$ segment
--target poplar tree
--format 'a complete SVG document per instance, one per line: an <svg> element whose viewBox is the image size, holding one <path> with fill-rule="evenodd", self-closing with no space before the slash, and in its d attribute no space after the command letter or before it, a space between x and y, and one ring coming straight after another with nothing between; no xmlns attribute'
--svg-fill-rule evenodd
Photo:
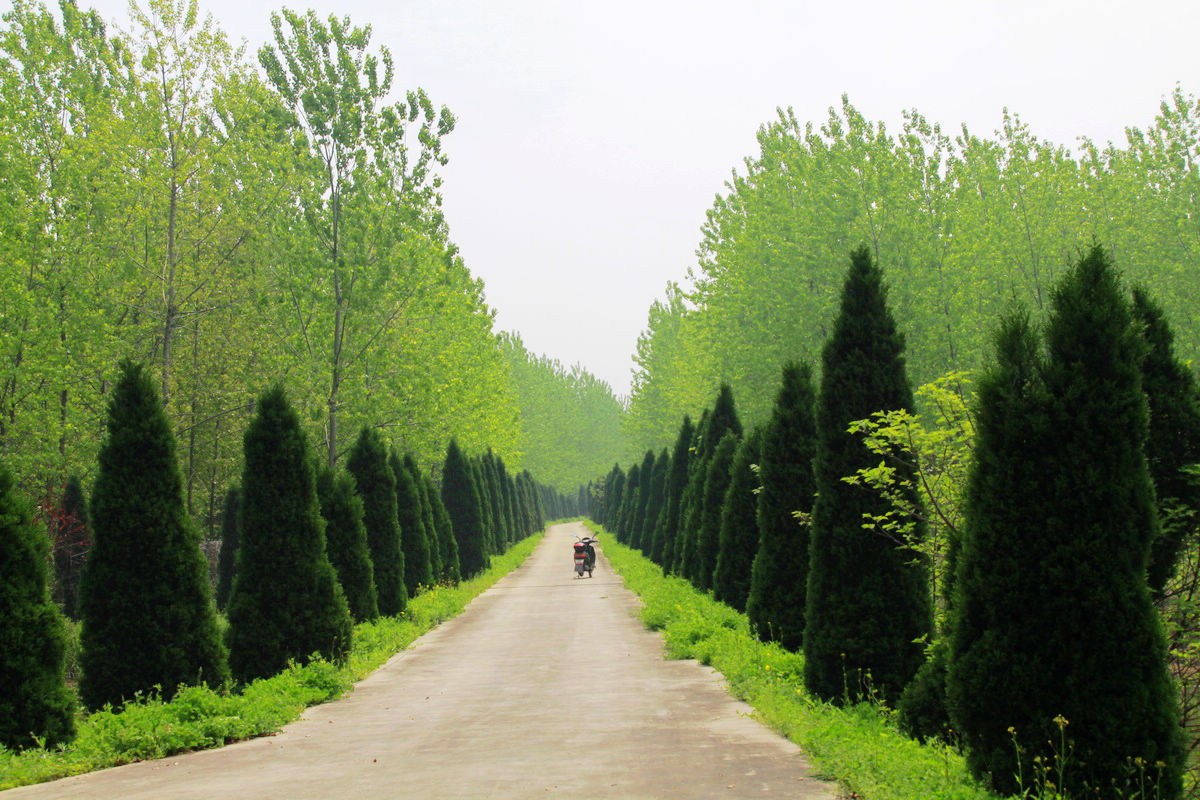
<svg viewBox="0 0 1200 800"><path fill-rule="evenodd" d="M215 596L215 601L218 609L223 611L227 606L236 570L237 553L240 546L240 529L239 525L240 505L240 489L234 485L227 490L222 512L221 539L221 547L218 559L218 575Z"/></svg>
<svg viewBox="0 0 1200 800"><path fill-rule="evenodd" d="M813 508L804 642L806 686L813 695L824 700L853 703L873 692L892 704L923 662L921 639L932 631L932 618L926 570L913 549L887 536L864 529L864 515L879 515L891 509L886 499L847 484L842 478L878 464L879 457L869 452L860 437L847 431L851 422L885 410L913 410L913 397L905 374L904 343L887 306L881 271L865 247L853 251L832 333L823 350L822 383L817 407L816 498ZM912 479L912 470L902 463L891 464L903 478ZM919 520L913 519L911 538L920 539L924 529ZM920 502L914 491L910 502Z"/></svg>
<svg viewBox="0 0 1200 800"><path fill-rule="evenodd" d="M463 578L470 578L484 570L488 564L488 554L486 549L480 498L470 463L457 444L455 439L450 440L443 468L441 497L451 523L458 550L460 569Z"/></svg>
<svg viewBox="0 0 1200 800"><path fill-rule="evenodd" d="M334 470L324 465L318 473L317 490L322 517L325 521L326 547L329 559L337 575L351 615L356 623L379 617L377 596L364 519L363 501L357 492L354 477L344 470Z"/></svg>
<svg viewBox="0 0 1200 800"><path fill-rule="evenodd" d="M728 430L719 443L709 459L702 497L701 518L697 533L696 560L696 572L691 578L694 585L702 591L712 589L718 553L722 505L730 484L734 456L739 444L739 436L732 430Z"/></svg>
<svg viewBox="0 0 1200 800"><path fill-rule="evenodd" d="M1200 402L1195 379L1190 369L1175 356L1173 345L1174 337L1163 310L1143 289L1134 287L1132 312L1147 349L1141 367L1142 383L1149 405L1149 419L1146 448L1149 470L1155 487L1161 530L1152 543L1147 574L1151 591L1160 595L1174 573L1186 534L1196 526L1195 514L1200 513L1200 484L1183 469L1200 462Z"/></svg>
<svg viewBox="0 0 1200 800"><path fill-rule="evenodd" d="M69 741L75 734L74 701L65 684L65 633L63 619L48 592L49 539L34 523L29 505L17 496L11 473L0 464L0 687L0 747L15 749L31 746L42 740L47 747Z"/></svg>
<svg viewBox="0 0 1200 800"><path fill-rule="evenodd" d="M757 427L741 442L734 456L730 472L730 482L721 506L717 559L713 577L714 598L744 612L750 587L752 566L759 544L756 491L760 483L753 467L758 463L763 431L761 427Z"/></svg>
<svg viewBox="0 0 1200 800"><path fill-rule="evenodd" d="M670 568L675 549L675 542L679 527L682 496L687 483L690 452L694 430L690 418L685 415L679 430L672 452L666 484L666 499L655 534L655 540L652 557L665 570Z"/></svg>
<svg viewBox="0 0 1200 800"><path fill-rule="evenodd" d="M393 616L405 610L408 597L404 581L405 565L400 532L397 521L395 479L388 462L387 448L378 432L368 426L363 426L347 460L347 469L354 477L358 495L362 499L367 540L373 567L379 613L385 616Z"/></svg>
<svg viewBox="0 0 1200 800"><path fill-rule="evenodd" d="M230 666L234 677L243 683L279 673L292 661L302 661L316 653L329 660L343 661L351 649L352 624L348 604L326 551L325 524L321 516L314 472L315 461L300 423L281 386L274 387L260 398L256 414L245 433L241 507L241 542L237 569L228 609L229 627L227 632Z"/></svg>
<svg viewBox="0 0 1200 800"><path fill-rule="evenodd" d="M1180 796L1183 757L1176 692L1167 668L1165 638L1146 583L1145 566L1157 526L1153 487L1146 463L1147 406L1138 365L1145 346L1132 326L1130 309L1109 256L1097 245L1082 257L1053 290L1043 355L1023 313L1007 318L999 331L995 365L980 379L974 460L968 482L947 678L947 697L952 723L967 747L969 768L1005 794L1023 791L1040 763L1050 766L1056 786L1067 796L1130 797L1148 783L1160 799Z"/></svg>
<svg viewBox="0 0 1200 800"><path fill-rule="evenodd" d="M409 597L415 597L422 587L429 587L434 583L430 557L428 536L424 525L419 491L409 471L394 448L389 455L389 463L395 479L397 503L397 519L404 555L406 591Z"/></svg>
<svg viewBox="0 0 1200 800"><path fill-rule="evenodd" d="M200 549L200 537L186 513L181 476L175 453L175 443L155 384L141 366L124 361L107 410L107 433L99 454L99 470L91 502L92 547L81 578L80 603L82 620L79 693L85 707L119 706L138 695L160 689L164 699L174 696L178 686L206 682L217 687L228 679L226 653L219 636L206 561Z"/></svg>
<svg viewBox="0 0 1200 800"><path fill-rule="evenodd" d="M752 569L750 593L747 602L747 615L757 636L764 641L776 641L790 651L798 651L803 643L809 555L809 526L794 516L794 511L810 514L816 491L812 464L816 449L815 396L810 365L791 362L782 367L781 386L761 446L759 477L761 489L757 499L757 520L760 538Z"/></svg>

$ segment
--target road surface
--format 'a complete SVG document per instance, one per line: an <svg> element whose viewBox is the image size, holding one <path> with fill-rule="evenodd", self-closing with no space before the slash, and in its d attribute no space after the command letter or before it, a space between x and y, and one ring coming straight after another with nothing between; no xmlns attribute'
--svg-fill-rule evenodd
<svg viewBox="0 0 1200 800"><path fill-rule="evenodd" d="M808 777L810 769L794 745L748 717L749 708L728 696L717 673L692 661L664 661L661 639L638 622L639 603L601 556L593 579L574 578L570 543L585 530L577 523L554 526L526 563L475 600L463 614L432 631L360 683L344 699L312 708L278 735L237 743L223 748L130 765L3 793L5 798L110 798L119 800L213 798L353 798L592 798L835 798L835 787Z"/></svg>

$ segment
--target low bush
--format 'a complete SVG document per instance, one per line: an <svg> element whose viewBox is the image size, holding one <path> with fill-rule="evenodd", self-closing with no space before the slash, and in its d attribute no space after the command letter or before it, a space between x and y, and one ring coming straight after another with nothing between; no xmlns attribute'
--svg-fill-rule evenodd
<svg viewBox="0 0 1200 800"><path fill-rule="evenodd" d="M514 545L507 553L492 558L492 567L468 582L433 587L411 600L405 613L356 625L352 651L345 667L317 658L302 665L292 664L281 673L252 682L236 693L203 686L182 687L170 703L154 694L126 704L120 712L108 708L79 717L78 736L70 745L51 749L33 748L21 751L0 748L0 790L76 775L117 765L189 751L217 747L230 742L276 732L284 725L298 718L306 707L337 699L360 680L432 628L461 612L469 602L522 563L541 538L539 534Z"/></svg>

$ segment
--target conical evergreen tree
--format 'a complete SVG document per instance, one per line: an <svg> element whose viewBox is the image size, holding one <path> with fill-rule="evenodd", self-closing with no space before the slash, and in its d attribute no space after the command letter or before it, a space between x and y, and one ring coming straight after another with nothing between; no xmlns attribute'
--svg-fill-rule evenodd
<svg viewBox="0 0 1200 800"><path fill-rule="evenodd" d="M509 532L511 544L524 537L516 522L514 511L514 496L512 480L508 473L503 460L497 456L497 462L501 493L503 500L503 510L506 528Z"/></svg>
<svg viewBox="0 0 1200 800"><path fill-rule="evenodd" d="M463 579L472 577L485 569L489 561L485 543L480 497L475 482L472 467L455 440L451 438L442 472L443 480L441 497L451 522L458 549L460 568Z"/></svg>
<svg viewBox="0 0 1200 800"><path fill-rule="evenodd" d="M659 523L656 529L652 558L666 570L670 568L675 551L675 541L679 526L682 497L687 481L690 451L694 430L690 418L685 414L672 452L666 486L666 499Z"/></svg>
<svg viewBox="0 0 1200 800"><path fill-rule="evenodd" d="M379 615L377 596L364 519L363 503L357 492L353 476L345 471L322 467L318 475L317 490L321 513L326 523L325 534L328 557L336 573L352 617L357 622L376 619Z"/></svg>
<svg viewBox="0 0 1200 800"><path fill-rule="evenodd" d="M180 684L207 683L220 686L229 676L226 655L219 636L206 561L200 549L200 537L187 516L173 437L155 385L140 365L124 362L108 408L107 435L99 454L99 471L91 501L92 545L81 580L80 599L82 621L80 697L85 706L95 710L109 703L115 706L158 687L169 699Z"/></svg>
<svg viewBox="0 0 1200 800"><path fill-rule="evenodd" d="M734 430L728 430L708 460L708 472L704 486L701 508L701 520L697 535L697 567L694 576L689 576L695 586L702 590L713 589L713 579L718 552L723 501L730 484L734 456L739 444L739 436Z"/></svg>
<svg viewBox="0 0 1200 800"><path fill-rule="evenodd" d="M623 502L626 479L624 472L618 465L614 465L613 471L610 475L612 484L608 488L605 504L605 527L616 536L621 506Z"/></svg>
<svg viewBox="0 0 1200 800"><path fill-rule="evenodd" d="M397 500L397 520L401 535L401 543L404 554L406 591L409 597L415 597L422 587L428 587L434 584L427 534L424 527L419 491L398 453L393 449L389 456L389 463L395 479Z"/></svg>
<svg viewBox="0 0 1200 800"><path fill-rule="evenodd" d="M1006 319L997 338L997 364L980 380L975 456L968 483L946 693L954 726L968 747L968 766L1005 794L1021 791L1018 775L1030 776L1036 760L1053 765L1065 753L1065 774L1052 773L1057 787L1069 797L1130 797L1141 793L1140 779L1154 785L1156 798L1178 798L1182 763L1177 698L1167 669L1165 639L1146 584L1145 565L1157 525L1153 491L1144 454L1147 420L1139 366L1143 350L1113 266L1104 250L1094 247L1067 273L1053 292L1043 359L1024 315Z"/></svg>
<svg viewBox="0 0 1200 800"><path fill-rule="evenodd" d="M422 526L426 537L426 547L428 551L432 578L436 582L440 580L443 572L442 565L441 550L428 489L422 471L411 453L406 453L403 460L404 467L408 472L417 491L420 505Z"/></svg>
<svg viewBox="0 0 1200 800"><path fill-rule="evenodd" d="M809 553L809 529L793 516L794 510L810 514L815 492L813 465L816 444L815 397L810 366L790 362L783 367L781 386L761 446L759 477L762 487L758 496L757 515L760 539L752 570L750 595L747 601L747 614L758 637L764 641L776 641L793 653L801 648L803 641Z"/></svg>
<svg viewBox="0 0 1200 800"><path fill-rule="evenodd" d="M79 619L79 579L89 546L90 537L86 502L80 478L76 475L70 475L66 481L59 515L53 524L54 538L54 559L56 578L55 585L57 600L61 603L63 614L72 619Z"/></svg>
<svg viewBox="0 0 1200 800"><path fill-rule="evenodd" d="M622 505L619 513L616 533L619 541L625 544L629 543L629 534L640 498L641 476L641 464L634 464L630 468L626 477L625 488L622 495Z"/></svg>
<svg viewBox="0 0 1200 800"><path fill-rule="evenodd" d="M498 469L495 457L490 448L484 454L482 463L484 468L484 473L488 483L491 517L498 549L505 552L514 539L512 532L509 530L504 512L504 505Z"/></svg>
<svg viewBox="0 0 1200 800"><path fill-rule="evenodd" d="M232 486L226 493L222 512L221 539L221 547L218 560L218 576L215 597L217 608L223 611L227 606L236 570L236 558L240 543L239 517L240 513L240 487Z"/></svg>
<svg viewBox="0 0 1200 800"><path fill-rule="evenodd" d="M666 488L668 475L670 468L670 455L664 447L656 458L650 471L649 496L645 509L640 545L644 553L653 560L659 520L666 502Z"/></svg>
<svg viewBox="0 0 1200 800"><path fill-rule="evenodd" d="M441 563L441 580L456 584L461 578L461 572L457 541L454 534L452 522L442 500L440 493L427 474L424 479L437 534L439 552Z"/></svg>
<svg viewBox="0 0 1200 800"><path fill-rule="evenodd" d="M279 385L261 396L256 414L245 433L241 513L241 542L235 579L228 607L229 626L227 634L231 672L243 683L283 671L291 660L301 661L316 653L330 660L343 660L350 652L352 624L348 605L328 555L314 472L315 461L297 415Z"/></svg>
<svg viewBox="0 0 1200 800"><path fill-rule="evenodd" d="M903 340L887 307L881 272L865 247L853 252L831 338L824 347L821 390L817 408L816 499L813 509L804 644L806 686L818 699L854 702L873 690L891 705L924 661L920 640L931 632L932 620L926 570L909 548L863 527L864 514L879 515L890 509L888 500L845 483L842 478L877 464L879 458L868 451L860 437L847 431L850 423L882 410L914 410L905 370ZM892 464L901 478L912 478L912 470L903 463ZM914 539L923 536L923 527L914 519ZM914 491L911 502L920 502Z"/></svg>
<svg viewBox="0 0 1200 800"><path fill-rule="evenodd" d="M48 536L34 524L29 506L17 497L11 475L6 467L0 466L0 688L0 747L16 749L34 745L39 738L51 747L74 737L74 701L65 684L65 633L62 617L50 597L47 584L49 547Z"/></svg>
<svg viewBox="0 0 1200 800"><path fill-rule="evenodd" d="M405 567L400 531L397 520L395 478L389 465L387 449L378 432L364 425L348 457L346 468L354 477L358 495L362 499L367 540L374 572L378 609L381 615L393 616L405 610L408 597L404 581Z"/></svg>
<svg viewBox="0 0 1200 800"><path fill-rule="evenodd" d="M641 534L646 526L647 510L651 500L651 489L656 458L653 450L648 449L644 455L639 472L639 498L630 521L629 534L629 540L630 546L640 550L645 548Z"/></svg>
<svg viewBox="0 0 1200 800"><path fill-rule="evenodd" d="M706 414L697 430L698 441L695 457L695 468L689 478L687 494L691 502L684 515L683 544L686 550L683 560L682 575L698 586L707 587L711 582L711 570L716 562L709 562L706 569L700 550L699 541L705 513L705 489L711 460L719 443L726 433L732 430L740 441L743 430L736 412L733 395L728 384L723 383L720 387L712 409ZM709 544L715 559L715 540Z"/></svg>
<svg viewBox="0 0 1200 800"><path fill-rule="evenodd" d="M1161 308L1144 290L1136 287L1133 291L1133 313L1147 348L1141 371L1143 388L1149 404L1149 423L1146 453L1160 512L1161 532L1152 543L1147 574L1152 593L1160 594L1174 573L1185 535L1196 523L1187 517L1200 513L1200 487L1194 478L1183 471L1185 467L1200 462L1200 400L1195 379L1188 367L1174 355L1173 334Z"/></svg>
<svg viewBox="0 0 1200 800"><path fill-rule="evenodd" d="M753 467L758 463L763 431L760 426L743 440L736 452L731 467L730 483L724 498L721 510L717 558L713 578L714 598L744 612L750 588L752 566L759 543L759 532L757 520L757 490L760 483Z"/></svg>
<svg viewBox="0 0 1200 800"><path fill-rule="evenodd" d="M701 444L705 441L711 410L706 408L702 413L693 433L693 439L689 446L690 457L688 467L688 476L680 501L679 517L673 552L670 563L670 572L685 578L688 561L694 546L689 532L692 528L692 519L698 504L701 481L696 475L704 473L705 467Z"/></svg>
<svg viewBox="0 0 1200 800"><path fill-rule="evenodd" d="M467 462L470 468L472 481L475 488L483 540L483 549L486 557L500 553L491 516L491 509L490 490L483 469L481 460L474 458L468 458Z"/></svg>

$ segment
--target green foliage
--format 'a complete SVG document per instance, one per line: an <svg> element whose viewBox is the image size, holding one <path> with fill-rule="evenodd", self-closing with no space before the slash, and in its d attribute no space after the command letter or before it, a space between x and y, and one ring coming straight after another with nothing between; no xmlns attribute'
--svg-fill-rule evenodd
<svg viewBox="0 0 1200 800"><path fill-rule="evenodd" d="M77 619L79 615L79 579L90 543L90 536L86 500L79 475L71 474L65 484L60 508L51 523L54 571L55 598L61 605L63 613L68 619Z"/></svg>
<svg viewBox="0 0 1200 800"><path fill-rule="evenodd" d="M397 502L397 517L404 557L406 590L409 597L415 597L422 587L428 587L434 584L428 538L424 524L420 495L412 476L394 448L389 455L389 465L395 478Z"/></svg>
<svg viewBox="0 0 1200 800"><path fill-rule="evenodd" d="M406 453L403 460L403 466L408 472L418 496L421 523L426 539L426 547L429 555L430 571L434 584L442 579L443 569L441 548L429 492L423 473L411 453Z"/></svg>
<svg viewBox="0 0 1200 800"><path fill-rule="evenodd" d="M82 621L80 697L89 709L118 705L157 688L169 699L179 686L209 681L218 686L228 677L226 654L219 637L205 559L199 548L200 538L186 514L174 440L155 387L142 367L125 361L108 406L107 437L99 455L99 470L91 502L93 544L82 576L80 599Z"/></svg>
<svg viewBox="0 0 1200 800"><path fill-rule="evenodd" d="M978 434L967 496L965 535L959 563L947 688L951 719L963 738L972 770L1006 792L1018 792L1036 778L1040 766L1053 765L1053 780L1066 794L1117 797L1137 787L1139 763L1152 773L1159 798L1178 797L1182 762L1176 692L1166 668L1164 634L1150 599L1144 568L1158 525L1144 451L1148 413L1138 364L1144 352L1113 264L1104 249L1094 245L1053 290L1044 356L1024 314L1006 318L996 339L996 363L979 382Z"/></svg>
<svg viewBox="0 0 1200 800"><path fill-rule="evenodd" d="M759 547L760 536L757 520L757 494L759 483L756 468L761 450L763 427L757 427L741 442L732 461L729 484L721 506L718 551L713 577L713 590L715 599L726 603L741 612L745 611L750 588L752 565Z"/></svg>
<svg viewBox="0 0 1200 800"><path fill-rule="evenodd" d="M851 422L879 410L912 409L913 401L905 370L903 339L888 309L881 271L866 248L854 250L842 294L841 309L823 353L823 371L816 417L817 440L815 470L817 495L813 508L804 641L806 686L814 695L827 700L853 703L875 691L888 703L893 703L923 661L920 640L931 633L931 612L924 563L912 549L912 542L923 539L923 523L914 519L912 532L902 540L880 535L863 524L888 510L886 501L847 484L842 478L872 465L876 457L848 430ZM895 465L911 480L911 467Z"/></svg>
<svg viewBox="0 0 1200 800"><path fill-rule="evenodd" d="M760 640L779 642L786 650L799 651L803 640L809 554L809 532L808 521L815 492L813 461L816 446L815 395L809 365L790 362L783 367L781 383L770 421L763 435L758 477L762 485L757 501L757 521L760 537L752 568L750 592L747 601L747 614ZM796 520L795 511L805 515L804 522Z"/></svg>
<svg viewBox="0 0 1200 800"><path fill-rule="evenodd" d="M1174 337L1163 310L1144 290L1134 287L1132 312L1147 348L1141 367L1143 389L1149 405L1149 424L1145 448L1151 476L1155 486L1162 530L1152 543L1147 573L1151 591L1160 595L1173 574L1191 518L1200 510L1200 484L1184 471L1186 467L1200 463L1200 397L1193 372L1174 355Z"/></svg>
<svg viewBox="0 0 1200 800"><path fill-rule="evenodd" d="M348 472L340 470L336 472L323 466L318 472L317 491L322 516L325 521L326 553L336 573L352 618L356 623L375 619L379 616L377 596L364 519L364 507L362 499L357 493L354 477Z"/></svg>
<svg viewBox="0 0 1200 800"><path fill-rule="evenodd" d="M636 549L643 550L648 549L641 536L649 521L652 525L653 520L648 520L647 509L651 503L652 490L656 460L654 450L646 450L640 465L638 481L638 499L629 521L628 540L630 545Z"/></svg>
<svg viewBox="0 0 1200 800"><path fill-rule="evenodd" d="M449 518L457 547L461 574L465 578L473 577L487 567L488 561L480 497L470 464L454 439L448 445L442 472L441 498Z"/></svg>
<svg viewBox="0 0 1200 800"><path fill-rule="evenodd" d="M64 671L65 639L63 619L48 593L48 540L45 532L33 523L30 507L17 497L11 472L0 465L0 685L5 687L0 699L0 747L23 748L39 741L52 746L70 740L75 734L74 699L66 688Z"/></svg>
<svg viewBox="0 0 1200 800"><path fill-rule="evenodd" d="M719 443L726 433L732 430L740 439L742 427L736 411L733 395L729 385L722 382L713 406L704 413L696 429L695 451L689 465L689 480L683 496L680 529L677 539L676 571L694 582L700 580L707 582L711 578L700 579L701 569L699 540L705 506L704 488L708 477L709 463Z"/></svg>
<svg viewBox="0 0 1200 800"><path fill-rule="evenodd" d="M321 515L312 455L298 417L279 385L263 394L257 405L257 414L245 434L245 465L242 482L241 535L237 570L228 608L229 627L227 633L230 667L235 679L244 683L275 674L294 661L302 661L315 653L330 661L342 661L351 649L352 622L346 598L326 551L325 522Z"/></svg>
<svg viewBox="0 0 1200 800"><path fill-rule="evenodd" d="M867 703L841 707L818 701L803 689L803 655L784 650L776 643L762 643L754 636L745 617L695 589L680 577L666 576L654 564L628 548L606 539L605 556L643 603L642 618L647 627L662 632L670 658L694 658L721 671L734 695L754 707L757 717L798 744L822 776L837 779L841 794L883 800L997 800L970 777L960 753L941 744L921 745L899 732L886 709Z"/></svg>
<svg viewBox="0 0 1200 800"><path fill-rule="evenodd" d="M437 535L441 567L440 580L452 583L457 582L461 576L460 561L457 542L450 517L442 500L441 495L429 476L424 476L425 491L429 501Z"/></svg>
<svg viewBox="0 0 1200 800"><path fill-rule="evenodd" d="M650 477L647 502L643 515L643 521L640 535L637 540L639 548L649 557L653 558L653 552L656 545L656 534L666 501L666 490L671 458L664 447L655 460L649 472ZM585 513L583 509L579 509L579 513Z"/></svg>
<svg viewBox="0 0 1200 800"><path fill-rule="evenodd" d="M275 733L299 716L307 706L336 699L424 633L461 612L469 602L522 563L540 540L540 536L526 539L497 560L488 572L458 586L439 586L415 598L403 615L381 618L355 626L353 648L346 663L339 665L317 658L302 664L291 663L279 674L252 682L237 693L221 693L204 686L186 687L169 703L154 695L128 703L121 711L103 710L83 718L78 737L66 748L31 748L20 753L0 747L0 790L54 779L136 761L217 746L241 739Z"/></svg>
<svg viewBox="0 0 1200 800"><path fill-rule="evenodd" d="M696 539L696 568L690 579L701 590L714 589L714 574L718 558L723 504L731 482L731 472L740 437L734 430L727 430L708 460L700 508L700 519Z"/></svg>
<svg viewBox="0 0 1200 800"><path fill-rule="evenodd" d="M373 567L379 613L389 617L404 610L408 597L404 582L405 568L396 508L395 478L389 466L386 446L376 430L364 426L348 458L347 469L354 477L358 494L363 503L363 522L366 529L368 546Z"/></svg>
<svg viewBox="0 0 1200 800"><path fill-rule="evenodd" d="M670 568L675 550L675 544L679 528L682 497L687 484L691 445L694 431L690 418L685 415L679 430L671 455L664 489L665 495L663 507L655 530L653 547L650 557L663 568Z"/></svg>
<svg viewBox="0 0 1200 800"><path fill-rule="evenodd" d="M226 608L231 591L236 570L236 559L240 544L240 487L234 486L227 491L222 509L221 546L218 563L218 578L215 594L215 601L218 609L222 611Z"/></svg>

